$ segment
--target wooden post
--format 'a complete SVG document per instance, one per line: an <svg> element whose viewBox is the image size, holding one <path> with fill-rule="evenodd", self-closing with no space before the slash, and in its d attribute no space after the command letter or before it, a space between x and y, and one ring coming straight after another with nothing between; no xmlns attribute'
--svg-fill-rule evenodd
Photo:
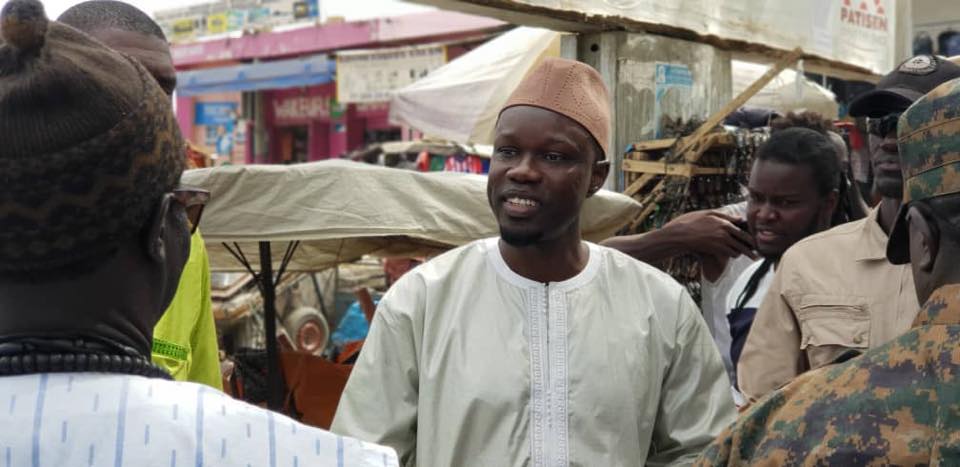
<svg viewBox="0 0 960 467"><path fill-rule="evenodd" d="M723 122L726 116L742 106L751 98L784 70L803 56L802 49L796 48L780 60L750 86L721 109L710 117L696 130L690 136L682 138L677 151L673 153L677 155L683 155L688 162L696 162L707 148L704 139L713 129Z"/></svg>

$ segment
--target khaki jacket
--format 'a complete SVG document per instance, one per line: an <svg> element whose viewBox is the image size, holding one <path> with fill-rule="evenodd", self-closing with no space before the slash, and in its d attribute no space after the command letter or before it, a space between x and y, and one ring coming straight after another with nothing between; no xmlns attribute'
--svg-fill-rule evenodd
<svg viewBox="0 0 960 467"><path fill-rule="evenodd" d="M886 343L909 329L919 309L909 265L892 265L885 258L887 236L877 221L878 210L874 209L866 218L840 226L802 240L788 250L779 263L773 282L756 316L738 365L738 386L750 400L754 400L782 386L803 372L829 364L849 349L863 351Z"/></svg>

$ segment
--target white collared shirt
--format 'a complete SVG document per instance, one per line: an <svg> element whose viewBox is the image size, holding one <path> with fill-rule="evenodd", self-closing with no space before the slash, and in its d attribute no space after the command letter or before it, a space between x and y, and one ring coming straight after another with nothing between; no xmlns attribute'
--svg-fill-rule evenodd
<svg viewBox="0 0 960 467"><path fill-rule="evenodd" d="M334 435L326 431L301 424L289 418L234 399L204 385L125 375L94 373L62 373L0 377L0 412L3 416L0 426L0 466L49 467L70 466L95 467L196 466L287 467L308 466L351 466L390 467L399 465L392 449Z"/></svg>

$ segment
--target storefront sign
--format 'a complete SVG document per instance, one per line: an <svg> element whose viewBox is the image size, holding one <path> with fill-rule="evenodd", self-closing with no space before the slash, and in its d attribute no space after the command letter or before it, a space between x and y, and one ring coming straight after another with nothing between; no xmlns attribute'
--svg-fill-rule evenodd
<svg viewBox="0 0 960 467"><path fill-rule="evenodd" d="M221 34L227 32L229 23L227 12L219 13L208 15L206 19L206 34Z"/></svg>
<svg viewBox="0 0 960 467"><path fill-rule="evenodd" d="M293 4L293 15L295 19L315 18L319 16L319 4L318 0L301 0L303 1L298 1Z"/></svg>
<svg viewBox="0 0 960 467"><path fill-rule="evenodd" d="M191 38L195 35L195 32L197 20L194 18L188 18L184 19L180 19L175 21L172 28L175 41L176 40L181 40Z"/></svg>
<svg viewBox="0 0 960 467"><path fill-rule="evenodd" d="M238 113L238 104L235 102L199 102L195 104L195 125L202 125L213 126L224 125L233 125L237 119Z"/></svg>
<svg viewBox="0 0 960 467"><path fill-rule="evenodd" d="M337 88L338 100L343 103L365 103L389 101L392 92L410 84L446 63L446 48L441 45L343 52L337 55Z"/></svg>
<svg viewBox="0 0 960 467"><path fill-rule="evenodd" d="M273 107L275 117L278 124L282 124L286 121L323 120L329 119L330 115L330 96L315 95L313 96L291 96L274 100Z"/></svg>

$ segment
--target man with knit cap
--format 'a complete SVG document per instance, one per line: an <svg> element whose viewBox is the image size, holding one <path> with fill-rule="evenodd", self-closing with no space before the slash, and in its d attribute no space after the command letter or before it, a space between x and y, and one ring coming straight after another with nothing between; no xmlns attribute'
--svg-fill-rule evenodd
<svg viewBox="0 0 960 467"><path fill-rule="evenodd" d="M583 202L599 190L610 168L607 160L610 123L609 97L598 72L579 62L548 58L524 80L502 109L495 131L494 153L488 181L488 199L500 227L500 237L477 241L431 260L401 278L380 302L370 333L342 397L332 431L395 447L404 465L439 466L607 466L685 464L735 416L723 364L697 308L684 289L665 274L616 251L581 241L579 223Z"/></svg>
<svg viewBox="0 0 960 467"><path fill-rule="evenodd" d="M189 252L189 239L198 219L187 208L202 202L204 193L177 186L183 169L182 140L167 97L138 61L109 49L76 29L46 19L42 5L35 0L10 0L0 12L0 212L0 395L5 411L0 430L0 450L5 465L61 466L90 465L139 466L191 464L202 465L396 465L396 457L389 449L333 435L236 400L203 385L171 381L170 375L150 361L152 333L155 323L172 300Z"/></svg>
<svg viewBox="0 0 960 467"><path fill-rule="evenodd" d="M177 292L171 304L155 327L152 349L153 361L169 372L176 380L198 382L222 391L218 343L215 322L211 307L211 294L209 258L199 230L191 238L190 255L181 277ZM88 34L113 49L124 53L137 60L160 85L162 90L171 98L176 86L176 73L168 44L162 30L149 16L132 5L112 0L92 0L75 5L63 13L57 20Z"/></svg>

